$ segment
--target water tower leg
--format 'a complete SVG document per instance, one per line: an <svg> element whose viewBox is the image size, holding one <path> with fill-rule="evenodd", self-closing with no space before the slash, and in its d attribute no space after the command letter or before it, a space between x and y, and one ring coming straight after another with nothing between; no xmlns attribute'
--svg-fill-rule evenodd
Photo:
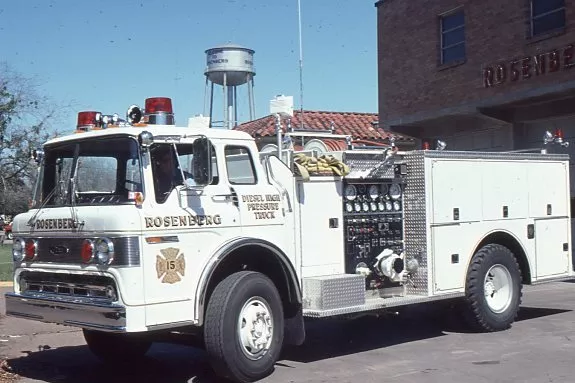
<svg viewBox="0 0 575 383"><path fill-rule="evenodd" d="M205 89L204 98L204 104L203 113L204 117L206 115L207 103L208 96L209 90L209 81L207 75L206 77Z"/></svg>
<svg viewBox="0 0 575 383"><path fill-rule="evenodd" d="M248 80L248 92L250 120L251 121L255 119L255 112L254 99L253 88L254 84L252 75L249 75Z"/></svg>
<svg viewBox="0 0 575 383"><path fill-rule="evenodd" d="M234 126L233 125L234 129L238 124L238 116L237 109L238 111L237 98L237 88L235 85L234 88Z"/></svg>
<svg viewBox="0 0 575 383"><path fill-rule="evenodd" d="M213 100L214 88L214 84L212 81L211 86L210 95L210 99L209 104L210 102L209 111L209 124L210 128L212 126L213 116Z"/></svg>
<svg viewBox="0 0 575 383"><path fill-rule="evenodd" d="M223 107L223 118L224 122L223 127L227 129L228 123L228 119L227 106L228 102L227 97L227 75L224 71L223 78L223 100L224 98Z"/></svg>
<svg viewBox="0 0 575 383"><path fill-rule="evenodd" d="M234 116L234 112L235 98L234 100L235 92L235 86L230 86L226 89L228 90L227 95L228 93L227 114L227 119L228 123L226 127L229 129L232 129L235 123Z"/></svg>

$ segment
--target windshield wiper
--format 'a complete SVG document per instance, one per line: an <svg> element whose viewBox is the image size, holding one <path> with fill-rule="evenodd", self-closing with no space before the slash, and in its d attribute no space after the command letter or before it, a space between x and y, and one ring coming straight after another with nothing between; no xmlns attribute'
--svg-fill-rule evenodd
<svg viewBox="0 0 575 383"><path fill-rule="evenodd" d="M32 217L27 221L27 225L29 226L33 226L36 222L36 218L41 211L52 197L55 195L56 191L60 186L58 182L54 187L48 194L44 199L44 200Z"/></svg>
<svg viewBox="0 0 575 383"><path fill-rule="evenodd" d="M76 175L73 176L75 177L70 178L70 186L71 190L70 194L71 214L73 222L73 227L79 227L77 226L82 225L86 222L83 221L78 221L78 216L75 208L76 206L76 200L77 180Z"/></svg>

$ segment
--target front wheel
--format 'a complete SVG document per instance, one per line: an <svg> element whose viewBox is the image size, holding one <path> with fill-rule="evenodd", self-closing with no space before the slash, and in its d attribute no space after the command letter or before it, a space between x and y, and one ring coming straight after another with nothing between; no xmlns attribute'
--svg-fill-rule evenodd
<svg viewBox="0 0 575 383"><path fill-rule="evenodd" d="M489 244L480 249L474 256L467 275L465 306L465 317L470 325L477 330L491 332L504 330L509 328L516 318L521 303L522 291L521 276L519 266L513 254L508 248L497 244Z"/></svg>
<svg viewBox="0 0 575 383"><path fill-rule="evenodd" d="M217 285L208 303L205 317L204 334L205 345L211 364L217 375L238 382L251 382L262 379L273 372L275 363L279 357L283 343L284 329L284 320L281 299L273 282L262 273L242 271L230 275Z"/></svg>

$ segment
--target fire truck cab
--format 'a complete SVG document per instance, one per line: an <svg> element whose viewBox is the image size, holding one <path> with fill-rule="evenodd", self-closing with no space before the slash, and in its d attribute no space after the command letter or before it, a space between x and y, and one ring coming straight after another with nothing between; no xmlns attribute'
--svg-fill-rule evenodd
<svg viewBox="0 0 575 383"><path fill-rule="evenodd" d="M569 157L545 153L497 153L432 150L398 151L396 147L358 148L348 136L346 149L324 153L281 148L285 137L278 118L279 153L260 153L253 138L244 132L220 129L177 127L169 98L149 98L143 111L132 105L125 120L95 112L80 112L77 133L52 139L33 154L40 168L32 209L13 218L14 291L6 295L6 315L82 328L87 344L96 355L111 363L143 357L157 336L187 332L198 334L218 375L239 382L253 381L271 374L283 345L305 343L305 319L365 314L427 301L457 299L470 325L482 331L500 331L511 327L521 304L522 285L573 278L569 196Z"/></svg>

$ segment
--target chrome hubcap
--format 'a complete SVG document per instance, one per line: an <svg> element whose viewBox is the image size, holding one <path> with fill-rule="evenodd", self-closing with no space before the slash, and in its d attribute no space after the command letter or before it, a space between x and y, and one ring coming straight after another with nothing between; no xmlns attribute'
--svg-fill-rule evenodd
<svg viewBox="0 0 575 383"><path fill-rule="evenodd" d="M492 311L496 313L500 313L505 311L510 306L513 294L512 278L507 268L501 265L495 265L490 268L485 277L484 284L484 292L487 304Z"/></svg>
<svg viewBox="0 0 575 383"><path fill-rule="evenodd" d="M247 357L253 360L261 358L270 348L273 337L273 317L267 303L264 299L254 297L247 301L240 312L238 324L238 332L240 343L242 350Z"/></svg>

